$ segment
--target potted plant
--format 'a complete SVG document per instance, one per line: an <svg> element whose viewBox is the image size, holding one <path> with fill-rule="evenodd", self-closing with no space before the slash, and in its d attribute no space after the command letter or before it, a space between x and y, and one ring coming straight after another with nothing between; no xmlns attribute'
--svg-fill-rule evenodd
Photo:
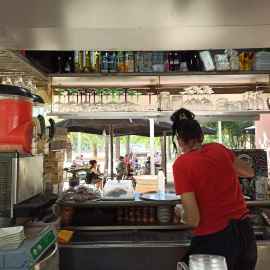
<svg viewBox="0 0 270 270"><path fill-rule="evenodd" d="M73 187L77 185L79 185L80 181L80 178L78 177L78 173L84 171L82 172L91 173L91 170L87 168L76 169L74 168L64 168L64 172L65 171L72 174L72 176L69 180L69 186Z"/></svg>

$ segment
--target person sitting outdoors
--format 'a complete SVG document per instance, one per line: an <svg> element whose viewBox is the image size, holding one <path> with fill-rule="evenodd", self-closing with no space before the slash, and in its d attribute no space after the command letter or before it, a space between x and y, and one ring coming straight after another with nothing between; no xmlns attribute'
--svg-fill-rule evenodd
<svg viewBox="0 0 270 270"><path fill-rule="evenodd" d="M78 156L76 156L75 159L74 159L72 164L71 167L76 167L77 165L80 161Z"/></svg>
<svg viewBox="0 0 270 270"><path fill-rule="evenodd" d="M85 167L85 162L83 158L83 155L80 155L79 162L77 165L79 167Z"/></svg>
<svg viewBox="0 0 270 270"><path fill-rule="evenodd" d="M149 161L150 163L150 156L148 156L146 162L145 160L145 165L143 166L147 166L147 162Z"/></svg>
<svg viewBox="0 0 270 270"><path fill-rule="evenodd" d="M96 160L90 160L90 167L91 173L87 173L86 178L86 183L89 184L96 184L96 188L102 190L102 178L100 178L101 173L100 170L100 165L98 165Z"/></svg>
<svg viewBox="0 0 270 270"><path fill-rule="evenodd" d="M131 164L129 164L128 163L127 168L128 173L126 179L129 180L134 180L133 175L137 172L134 172L133 167L133 165Z"/></svg>
<svg viewBox="0 0 270 270"><path fill-rule="evenodd" d="M155 167L161 167L161 158L158 153L157 151L155 154L155 158L154 156L155 160Z"/></svg>
<svg viewBox="0 0 270 270"><path fill-rule="evenodd" d="M138 168L138 159L135 154L132 156L132 158L131 165L132 163L134 167L137 168Z"/></svg>
<svg viewBox="0 0 270 270"><path fill-rule="evenodd" d="M130 163L128 156L128 154L126 154L124 160L125 165L126 165Z"/></svg>
<svg viewBox="0 0 270 270"><path fill-rule="evenodd" d="M124 160L124 157L122 156L120 156L116 168L117 173L116 180L122 180L123 176L124 176L126 167L123 160Z"/></svg>
<svg viewBox="0 0 270 270"><path fill-rule="evenodd" d="M149 159L146 163L146 164L143 170L143 174L146 175L151 175L151 171L150 166L151 166L150 161Z"/></svg>

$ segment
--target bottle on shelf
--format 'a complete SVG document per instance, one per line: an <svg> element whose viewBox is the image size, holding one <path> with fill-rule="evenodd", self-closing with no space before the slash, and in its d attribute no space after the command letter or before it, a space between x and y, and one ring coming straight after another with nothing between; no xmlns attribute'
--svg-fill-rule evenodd
<svg viewBox="0 0 270 270"><path fill-rule="evenodd" d="M83 68L85 73L89 73L90 71L90 56L89 51L83 51Z"/></svg>
<svg viewBox="0 0 270 270"><path fill-rule="evenodd" d="M124 209L123 220L126 222L130 221L129 220L129 210L128 206L125 206Z"/></svg>
<svg viewBox="0 0 270 270"><path fill-rule="evenodd" d="M108 55L108 69L110 73L114 73L117 72L116 56L115 52L114 52Z"/></svg>
<svg viewBox="0 0 270 270"><path fill-rule="evenodd" d="M267 188L268 184L267 182L268 178L264 177L263 178L262 172L263 171L259 170L258 175L256 178L255 183L255 194L256 200L266 200Z"/></svg>
<svg viewBox="0 0 270 270"><path fill-rule="evenodd" d="M144 67L143 57L144 53L140 51L138 51L137 53L136 51L135 58L135 71L136 73L143 72L145 71L143 69Z"/></svg>
<svg viewBox="0 0 270 270"><path fill-rule="evenodd" d="M72 55L70 52L68 54L67 52L64 58L65 60L64 71L66 73L74 73L74 64Z"/></svg>
<svg viewBox="0 0 270 270"><path fill-rule="evenodd" d="M180 217L176 214L176 210L174 206L173 209L173 223L175 223L176 224L180 222Z"/></svg>
<svg viewBox="0 0 270 270"><path fill-rule="evenodd" d="M142 221L145 223L149 222L149 210L148 206L143 206L143 216Z"/></svg>
<svg viewBox="0 0 270 270"><path fill-rule="evenodd" d="M102 56L101 57L101 73L108 73L108 54L107 52L103 52Z"/></svg>
<svg viewBox="0 0 270 270"><path fill-rule="evenodd" d="M81 74L84 70L83 65L83 51L79 51L79 71Z"/></svg>
<svg viewBox="0 0 270 270"><path fill-rule="evenodd" d="M120 223L123 221L123 207L119 206L118 208L117 206L117 222Z"/></svg>
<svg viewBox="0 0 270 270"><path fill-rule="evenodd" d="M186 53L187 52L184 51L180 52L181 63L180 64L180 71L183 72L188 72L187 58Z"/></svg>
<svg viewBox="0 0 270 270"><path fill-rule="evenodd" d="M173 55L173 62L174 70L175 72L179 72L180 70L180 62L181 62L179 53L178 52L174 52Z"/></svg>
<svg viewBox="0 0 270 270"><path fill-rule="evenodd" d="M138 206L134 209L136 209L135 212L135 221L138 223L142 222L142 207Z"/></svg>
<svg viewBox="0 0 270 270"><path fill-rule="evenodd" d="M169 55L168 51L165 55L165 71L168 72L169 70Z"/></svg>
<svg viewBox="0 0 270 270"><path fill-rule="evenodd" d="M158 176L157 175L158 185L158 195L161 200L164 199L165 199L165 176L162 169L159 169Z"/></svg>
<svg viewBox="0 0 270 270"><path fill-rule="evenodd" d="M190 51L188 55L188 67L189 71L201 71L201 67L199 55L197 51Z"/></svg>
<svg viewBox="0 0 270 270"><path fill-rule="evenodd" d="M164 72L165 68L163 67L165 67L164 60L164 55L163 51L153 51L152 54L152 68L153 72Z"/></svg>
<svg viewBox="0 0 270 270"><path fill-rule="evenodd" d="M130 223L134 223L135 221L135 208L136 207L133 206L129 207L129 221Z"/></svg>
<svg viewBox="0 0 270 270"><path fill-rule="evenodd" d="M134 68L134 55L132 51L127 51L125 55L125 72L128 73L133 73L135 69Z"/></svg>
<svg viewBox="0 0 270 270"><path fill-rule="evenodd" d="M150 223L154 223L156 220L156 207L154 206L150 206L149 209L149 221Z"/></svg>
<svg viewBox="0 0 270 270"><path fill-rule="evenodd" d="M92 51L93 58L92 67L93 72L97 73L100 72L100 53L97 51Z"/></svg>
<svg viewBox="0 0 270 270"><path fill-rule="evenodd" d="M118 53L116 57L117 65L117 72L125 72L125 57L123 51L118 51Z"/></svg>
<svg viewBox="0 0 270 270"><path fill-rule="evenodd" d="M64 73L64 65L63 60L64 62L63 52L58 52L57 54L56 69L56 73Z"/></svg>
<svg viewBox="0 0 270 270"><path fill-rule="evenodd" d="M79 73L79 51L74 51L74 71L75 73Z"/></svg>
<svg viewBox="0 0 270 270"><path fill-rule="evenodd" d="M152 72L152 52L143 52L143 72Z"/></svg>
<svg viewBox="0 0 270 270"><path fill-rule="evenodd" d="M174 68L174 56L173 52L169 52L168 59L169 64L168 65L168 71L172 72L175 71Z"/></svg>

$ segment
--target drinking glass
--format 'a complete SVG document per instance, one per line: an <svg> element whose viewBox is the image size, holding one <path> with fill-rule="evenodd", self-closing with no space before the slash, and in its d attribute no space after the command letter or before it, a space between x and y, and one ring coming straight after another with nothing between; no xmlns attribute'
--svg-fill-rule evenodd
<svg viewBox="0 0 270 270"><path fill-rule="evenodd" d="M25 84L21 75L19 75L15 77L14 81L14 85L19 87L26 88Z"/></svg>
<svg viewBox="0 0 270 270"><path fill-rule="evenodd" d="M72 112L76 111L77 102L75 102L75 92L78 90L75 88L69 88L68 91L69 89L69 93L71 93L71 101L70 99L70 95L68 95L68 108L70 112Z"/></svg>
<svg viewBox="0 0 270 270"><path fill-rule="evenodd" d="M264 100L262 99L262 95L263 91L258 91L256 92L257 94L257 102L258 106L257 109L260 110L264 110Z"/></svg>
<svg viewBox="0 0 270 270"><path fill-rule="evenodd" d="M155 93L149 92L148 91L149 103L146 107L145 105L145 110L148 111L156 111L156 107L155 106L151 104L151 96Z"/></svg>
<svg viewBox="0 0 270 270"><path fill-rule="evenodd" d="M160 92L160 109L163 111L168 111L170 107L170 92Z"/></svg>
<svg viewBox="0 0 270 270"><path fill-rule="evenodd" d="M62 92L66 89L56 88L57 89L53 89L58 92L58 101L54 102L53 105L53 111L57 112L61 111L62 104L61 99L61 92Z"/></svg>
<svg viewBox="0 0 270 270"><path fill-rule="evenodd" d="M248 110L253 110L256 105L254 102L253 93L252 91L245 92L247 93L248 108Z"/></svg>
<svg viewBox="0 0 270 270"><path fill-rule="evenodd" d="M98 94L99 100L96 104L97 109L100 111L105 111L107 110L105 106L104 107L103 98L103 91L105 91L101 88L97 88L96 91Z"/></svg>
<svg viewBox="0 0 270 270"><path fill-rule="evenodd" d="M2 84L9 85L13 85L13 84L12 80L10 76L4 76L2 80Z"/></svg>
<svg viewBox="0 0 270 270"><path fill-rule="evenodd" d="M137 103L135 107L134 108L135 111L144 111L144 109L142 105L140 105L139 100L139 96L143 93L137 92L136 93L136 97Z"/></svg>
<svg viewBox="0 0 270 270"><path fill-rule="evenodd" d="M121 94L122 96L123 90L121 89L117 89L116 94L117 92L118 98L118 102L116 106L116 111L121 111L122 109L121 98Z"/></svg>
<svg viewBox="0 0 270 270"><path fill-rule="evenodd" d="M247 97L248 95L246 91L244 94L243 92L243 103L242 101L243 105L243 110L248 110L249 106L249 104L247 100Z"/></svg>
<svg viewBox="0 0 270 270"><path fill-rule="evenodd" d="M227 266L226 262L225 257L221 256L211 255L207 255L193 254L195 255L190 255L189 260L189 264L190 270L197 270L201 269L214 270L227 270Z"/></svg>
<svg viewBox="0 0 270 270"><path fill-rule="evenodd" d="M67 99L66 97L68 96L68 91L65 91L65 90L61 92L61 96L64 96L63 97L63 102L61 102L61 106L59 107L59 111L62 112L68 112ZM61 99L61 98L60 96L60 101Z"/></svg>
<svg viewBox="0 0 270 270"><path fill-rule="evenodd" d="M228 109L228 99L226 98L219 98L217 101L217 105L216 110L225 111L229 110Z"/></svg>
<svg viewBox="0 0 270 270"><path fill-rule="evenodd" d="M171 97L170 106L170 110L175 111L183 107L183 97L180 95L175 95Z"/></svg>
<svg viewBox="0 0 270 270"><path fill-rule="evenodd" d="M112 95L112 101L107 104L108 106L108 110L112 111L116 111L117 110L117 106L118 104L119 103L115 102L115 97L118 89L116 88L110 88L108 89L108 93ZM104 91L106 95L107 95L107 92L107 91ZM105 97L108 98L107 96Z"/></svg>

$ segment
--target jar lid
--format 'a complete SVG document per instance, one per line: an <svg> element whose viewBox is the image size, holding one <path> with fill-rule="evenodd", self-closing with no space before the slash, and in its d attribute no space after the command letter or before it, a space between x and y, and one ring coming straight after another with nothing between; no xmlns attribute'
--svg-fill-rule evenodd
<svg viewBox="0 0 270 270"><path fill-rule="evenodd" d="M33 97L30 91L25 88L15 86L11 85L8 85L0 84L0 95L6 95L21 96L30 98L34 98Z"/></svg>
<svg viewBox="0 0 270 270"><path fill-rule="evenodd" d="M45 103L41 96L33 94L32 93L33 98L33 102L36 103L38 103L45 104Z"/></svg>

